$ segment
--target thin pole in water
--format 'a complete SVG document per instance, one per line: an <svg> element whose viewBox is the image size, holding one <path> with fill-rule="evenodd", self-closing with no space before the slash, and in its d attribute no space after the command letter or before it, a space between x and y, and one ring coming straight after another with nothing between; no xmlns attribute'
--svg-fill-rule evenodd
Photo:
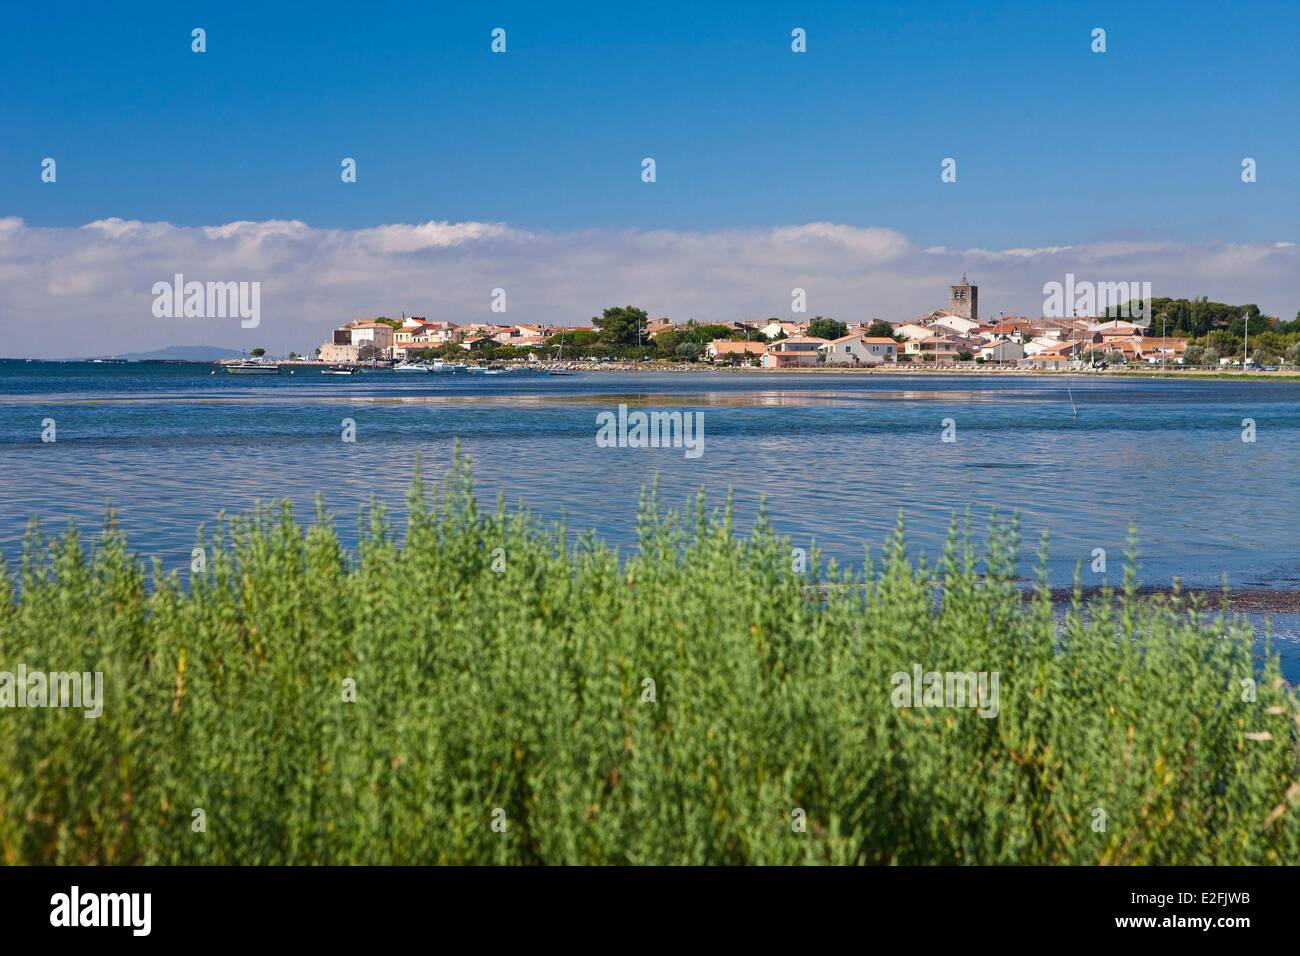
<svg viewBox="0 0 1300 956"><path fill-rule="evenodd" d="M1067 372L1066 382L1068 395L1071 403L1073 416L1077 418L1077 408L1073 399L1070 378ZM1078 332L1078 325L1077 308L1072 313L1073 324L1072 335ZM1080 345L1076 343L1076 350L1075 361L1081 361L1080 356Z"/></svg>

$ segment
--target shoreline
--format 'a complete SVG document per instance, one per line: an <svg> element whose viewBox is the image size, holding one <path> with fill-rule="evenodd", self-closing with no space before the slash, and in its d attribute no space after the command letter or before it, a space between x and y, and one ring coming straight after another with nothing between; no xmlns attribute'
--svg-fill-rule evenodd
<svg viewBox="0 0 1300 956"><path fill-rule="evenodd" d="M974 367L930 367L908 363L885 366L859 367L792 367L776 369L730 364L635 362L631 361L581 362L574 361L529 363L520 361L474 363L511 369L526 369L540 372L561 371L575 372L750 373L765 375L795 374L818 375L943 375L992 377L1003 376L1045 376L1052 377L1075 376L1186 379L1228 379L1282 381L1300 381L1300 369L1281 371L1227 371L1211 369L1160 370L1156 369L1049 369L1008 366ZM319 361L284 361L276 364L300 366L327 366Z"/></svg>
<svg viewBox="0 0 1300 956"><path fill-rule="evenodd" d="M1025 368L1006 365L981 367L930 366L906 363L884 366L860 367L793 367L770 369L753 366L725 364L616 361L603 362L549 361L531 363L515 360L492 362L474 362L470 364L511 369L524 369L539 372L563 371L570 372L709 373L796 374L818 376L860 375L913 376L917 375L995 377L1003 376L1094 377L1188 380L1300 381L1300 369L1243 371L1198 368L1176 369L1061 369ZM209 366L222 367L227 361L150 360L112 363L116 367L123 365ZM312 359L273 360L273 364L295 368L330 367L330 363ZM0 362L55 364L96 364L88 360L28 359L7 357ZM360 371L384 371L388 369L358 365Z"/></svg>
<svg viewBox="0 0 1300 956"><path fill-rule="evenodd" d="M1129 370L1073 370L1026 368L1003 366L984 368L933 367L902 365L891 367L854 368L848 367L795 367L775 369L747 366L692 364L668 364L621 362L595 363L540 363L537 368L544 371L559 370L578 372L652 372L669 373L712 372L770 374L843 375L936 375L995 377L999 376L1096 377L1222 380L1235 379L1254 381L1300 381L1300 370L1235 372L1206 369L1189 369L1174 371L1137 369Z"/></svg>

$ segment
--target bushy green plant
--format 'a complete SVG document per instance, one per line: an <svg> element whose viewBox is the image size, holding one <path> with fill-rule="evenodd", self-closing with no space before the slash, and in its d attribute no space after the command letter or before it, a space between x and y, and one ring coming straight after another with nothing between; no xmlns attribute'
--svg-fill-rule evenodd
<svg viewBox="0 0 1300 956"><path fill-rule="evenodd" d="M789 545L763 520L741 537L727 512L662 513L651 493L641 509L639 547L629 557L519 510L479 511L464 462L456 464L431 508L417 480L401 541L374 508L355 555L344 550L324 513L305 531L284 506L221 524L201 575L149 573L113 527L90 548L73 533L52 544L33 536L21 567L0 592L0 665L104 671L106 695L102 719L56 710L0 710L0 858L6 863L243 863L838 863L1298 863L1297 704L1272 658L1258 666L1248 626L1223 616L1138 598L1134 585L1085 609L1079 599L1060 616L1044 586L1027 599L1014 585L1014 529L997 525L982 556L958 527L937 567L908 559L901 528L879 562L851 572L810 554L807 572L796 570ZM892 673L926 669L1000 672L1000 714L991 720L969 710L892 706ZM196 807L206 814L206 832L194 832ZM345 680L355 681L356 702L345 702Z"/></svg>

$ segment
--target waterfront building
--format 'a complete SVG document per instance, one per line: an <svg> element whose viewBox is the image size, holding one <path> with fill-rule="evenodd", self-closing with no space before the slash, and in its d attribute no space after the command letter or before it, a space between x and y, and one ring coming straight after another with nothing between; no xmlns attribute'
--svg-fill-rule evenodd
<svg viewBox="0 0 1300 956"><path fill-rule="evenodd" d="M805 336L795 336L777 341L768 346L762 357L762 365L766 368L781 368L805 366L816 366L818 362L819 347L828 341L824 339Z"/></svg>
<svg viewBox="0 0 1300 956"><path fill-rule="evenodd" d="M854 367L885 364L897 361L898 343L891 338L879 337L869 337L859 334L850 334L825 343L819 347L825 365Z"/></svg>

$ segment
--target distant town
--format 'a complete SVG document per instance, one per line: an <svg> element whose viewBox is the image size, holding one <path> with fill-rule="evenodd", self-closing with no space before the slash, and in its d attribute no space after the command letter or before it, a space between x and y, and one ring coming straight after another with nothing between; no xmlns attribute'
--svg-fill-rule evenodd
<svg viewBox="0 0 1300 956"><path fill-rule="evenodd" d="M1114 316L1130 314L1121 307L1102 315L1059 318L998 314L996 318L979 316L979 289L965 279L949 288L948 306L905 320L874 319L850 324L820 316L800 321L778 319L718 323L676 322L668 318L651 319L644 310L629 306L608 308L588 325L458 323L415 316L357 319L336 327L312 358L321 363L340 366L383 363L415 364L456 359L495 362L661 362L788 369L825 367L862 368L906 365L938 368L990 366L1033 369L1146 366L1257 367L1300 364L1300 319L1285 325L1252 306L1228 306L1203 300L1153 299L1141 320Z"/></svg>

